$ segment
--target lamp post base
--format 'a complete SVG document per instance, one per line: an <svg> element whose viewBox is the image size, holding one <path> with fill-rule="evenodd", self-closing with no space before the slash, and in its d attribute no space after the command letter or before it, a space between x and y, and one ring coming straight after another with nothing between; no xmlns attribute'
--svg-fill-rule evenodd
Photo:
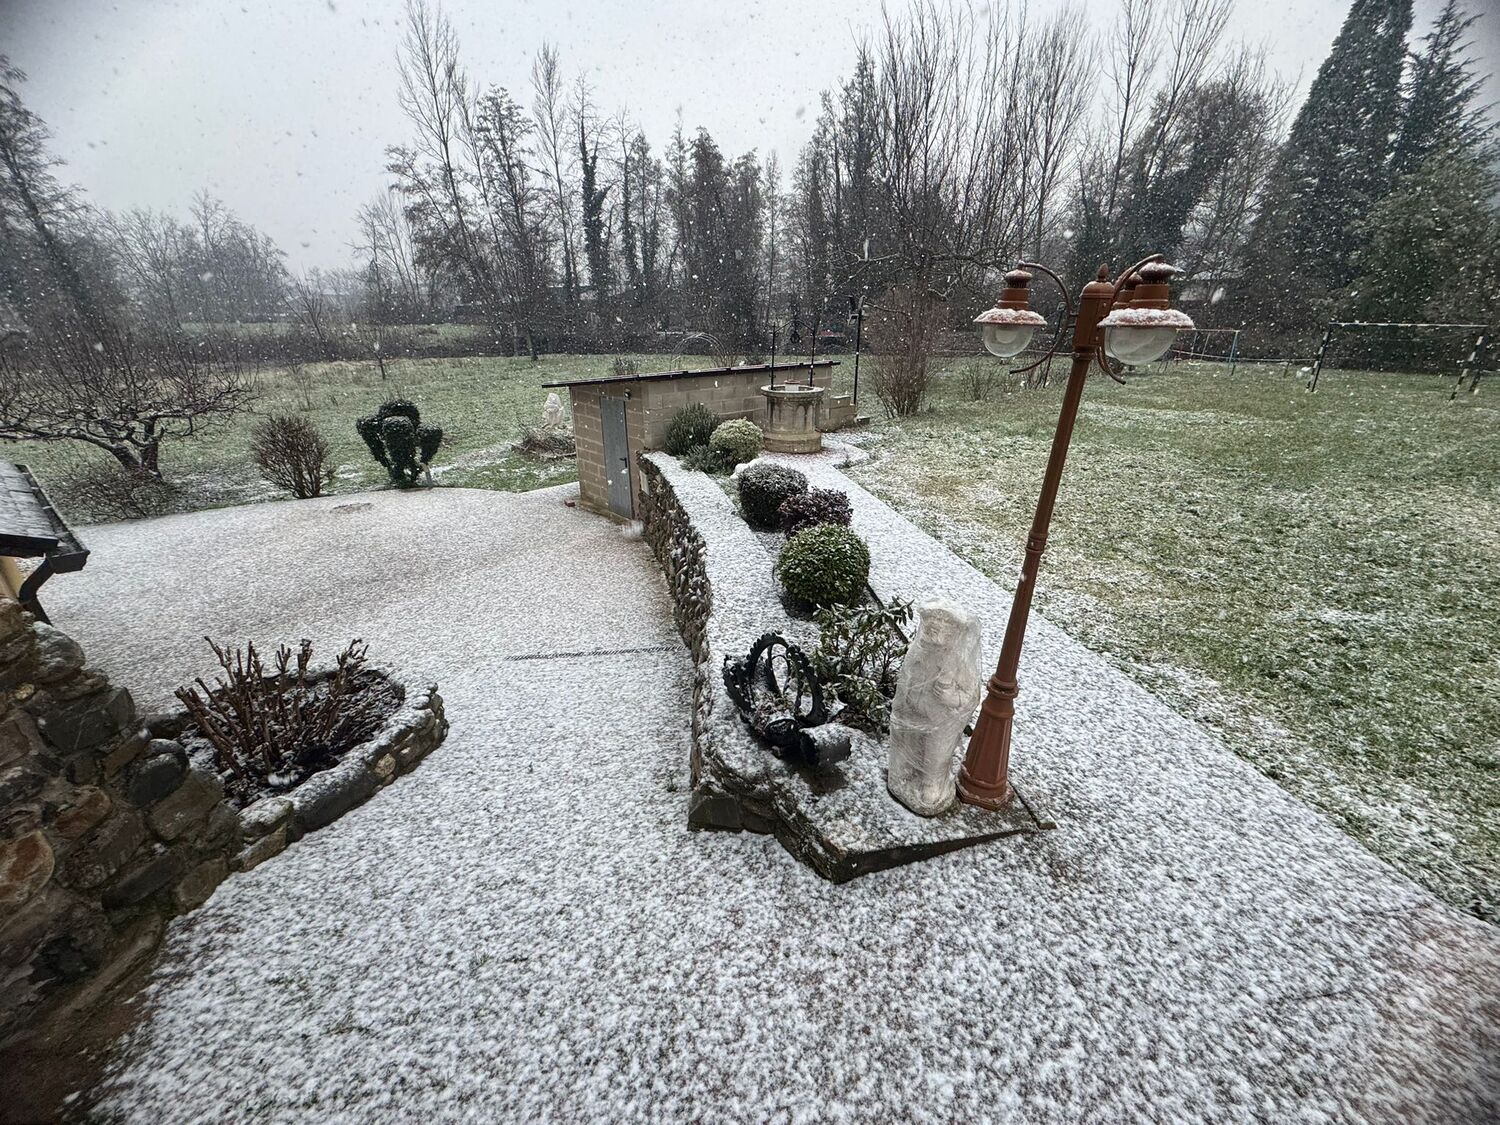
<svg viewBox="0 0 1500 1125"><path fill-rule="evenodd" d="M957 783L958 796L962 802L992 811L997 811L1005 807L1014 797L1014 789L1004 780L999 787L987 787L980 784L969 776L966 769L961 769Z"/></svg>

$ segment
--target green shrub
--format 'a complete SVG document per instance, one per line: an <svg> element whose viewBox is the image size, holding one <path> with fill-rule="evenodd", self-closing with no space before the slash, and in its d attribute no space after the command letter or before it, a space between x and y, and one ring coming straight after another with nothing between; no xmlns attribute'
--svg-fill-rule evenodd
<svg viewBox="0 0 1500 1125"><path fill-rule="evenodd" d="M846 494L835 489L811 489L788 498L780 505L779 512L782 530L790 536L805 528L825 524L849 525L852 518L852 506Z"/></svg>
<svg viewBox="0 0 1500 1125"><path fill-rule="evenodd" d="M695 445L707 445L718 422L717 417L709 407L701 403L694 403L679 409L668 422L663 443L663 450L672 456L681 458Z"/></svg>
<svg viewBox="0 0 1500 1125"><path fill-rule="evenodd" d="M792 495L807 491L808 485L806 478L801 472L782 465L768 462L756 462L742 470L738 479L738 491L744 516L750 526L771 531L779 526L779 509L782 503Z"/></svg>
<svg viewBox="0 0 1500 1125"><path fill-rule="evenodd" d="M870 557L866 544L850 529L834 524L821 524L798 532L787 541L776 564L776 572L788 592L799 601L816 606L853 605L862 595L869 577Z"/></svg>
<svg viewBox="0 0 1500 1125"><path fill-rule="evenodd" d="M731 467L725 461L720 452L707 445L700 444L692 447L681 457L681 464L687 469L716 475L728 472Z"/></svg>
<svg viewBox="0 0 1500 1125"><path fill-rule="evenodd" d="M762 451L764 438L762 430L751 421L744 419L732 419L722 423L713 431L708 444L731 468L754 459Z"/></svg>
<svg viewBox="0 0 1500 1125"><path fill-rule="evenodd" d="M819 644L812 661L817 674L843 706L837 721L883 734L888 729L890 705L895 693L899 669L909 645L904 631L912 616L912 602L896 598L888 605L857 609L840 606L821 608L815 617L820 629Z"/></svg>
<svg viewBox="0 0 1500 1125"><path fill-rule="evenodd" d="M392 483L403 488L414 486L423 474L441 443L443 432L441 428L423 425L416 405L405 399L394 399L383 404L375 414L358 420L355 428L375 459L385 468Z"/></svg>

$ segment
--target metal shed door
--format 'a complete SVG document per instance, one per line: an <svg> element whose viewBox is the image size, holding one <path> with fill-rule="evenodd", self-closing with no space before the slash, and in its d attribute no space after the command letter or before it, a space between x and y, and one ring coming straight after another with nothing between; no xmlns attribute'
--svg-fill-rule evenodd
<svg viewBox="0 0 1500 1125"><path fill-rule="evenodd" d="M626 421L626 402L623 398L603 397L601 403L604 457L604 465L608 482L609 508L612 513L628 518L633 515L629 465L629 448Z"/></svg>

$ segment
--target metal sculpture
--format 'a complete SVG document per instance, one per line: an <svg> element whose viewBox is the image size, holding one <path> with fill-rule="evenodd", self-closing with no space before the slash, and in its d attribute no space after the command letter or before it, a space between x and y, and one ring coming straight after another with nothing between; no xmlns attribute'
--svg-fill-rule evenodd
<svg viewBox="0 0 1500 1125"><path fill-rule="evenodd" d="M827 711L822 686L806 653L774 631L757 638L744 659L726 658L723 675L727 691L753 732L768 744L774 756L819 772L849 757L851 743L849 730L839 725L827 723Z"/></svg>

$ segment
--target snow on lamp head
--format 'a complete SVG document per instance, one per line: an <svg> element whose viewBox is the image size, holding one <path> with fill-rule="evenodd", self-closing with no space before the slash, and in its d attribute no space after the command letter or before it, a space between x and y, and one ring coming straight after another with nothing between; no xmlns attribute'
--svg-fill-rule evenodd
<svg viewBox="0 0 1500 1125"><path fill-rule="evenodd" d="M1029 343L1036 328L1045 326L1046 322L1042 316L1029 308L1029 285L1033 275L1024 269L1015 269L1005 275L1006 286L996 306L978 315L973 322L980 325L983 345L989 353L999 358L1011 358L1021 353Z"/></svg>
<svg viewBox="0 0 1500 1125"><path fill-rule="evenodd" d="M1154 362L1166 354L1180 331L1193 329L1194 323L1185 313L1168 307L1168 281L1178 270L1163 262L1153 262L1141 267L1139 273L1130 279L1109 313L1099 324L1104 333L1104 353L1127 365L1140 366Z"/></svg>

